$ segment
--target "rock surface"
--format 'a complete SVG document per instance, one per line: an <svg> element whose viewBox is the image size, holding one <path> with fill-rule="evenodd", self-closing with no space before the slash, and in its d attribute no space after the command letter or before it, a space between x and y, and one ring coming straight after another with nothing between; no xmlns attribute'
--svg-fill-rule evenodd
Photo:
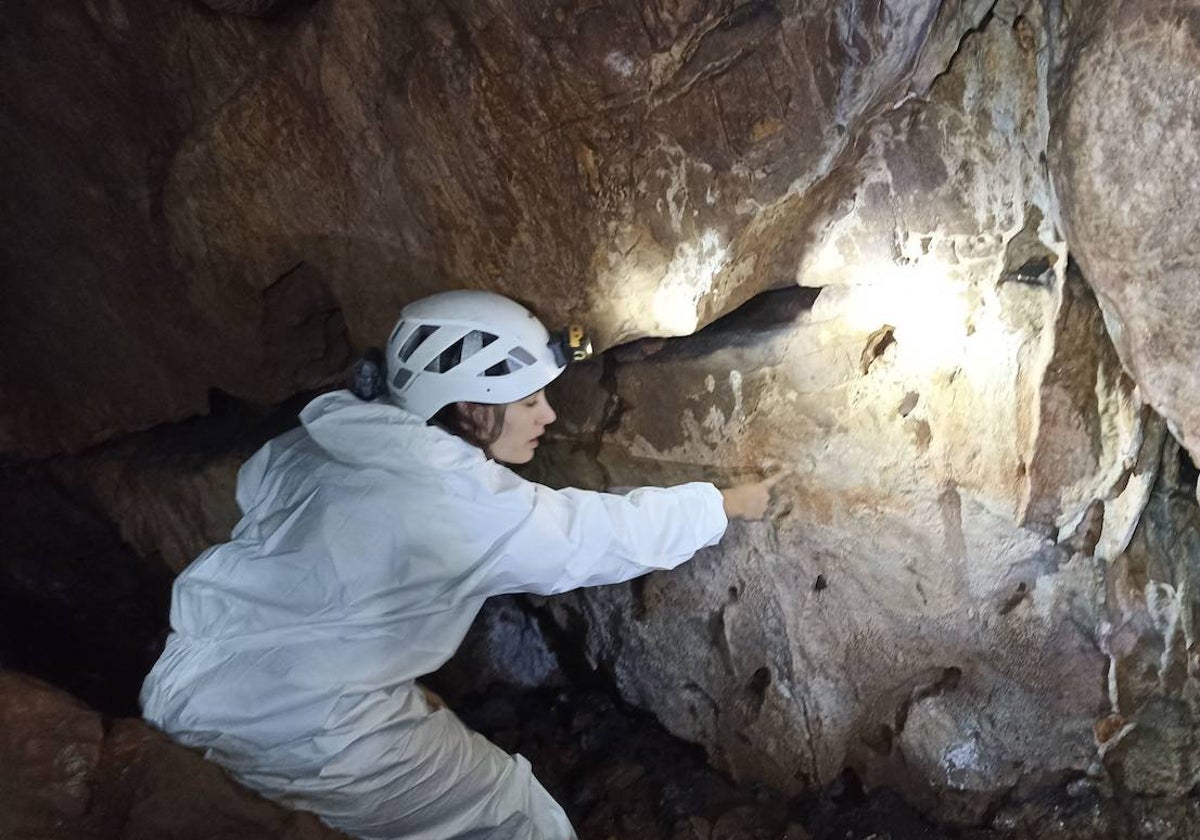
<svg viewBox="0 0 1200 840"><path fill-rule="evenodd" d="M1030 804L1000 812L988 828L952 835L935 828L891 792L867 798L851 777L838 782L821 795L791 801L770 792L735 786L705 765L702 752L667 735L649 719L619 708L606 696L593 691L524 691L494 686L485 694L454 697L465 721L498 743L529 757L546 785L563 803L583 840L634 838L641 840L940 840L953 836L986 840L1190 840L1189 826L1200 816L1195 799L1148 806L1147 800L1105 801L1085 793L1066 800ZM69 696L31 678L0 669L0 755L22 758L0 763L0 836L25 840L259 840L336 840L343 837L310 815L281 808L233 784L217 767L130 718L105 719Z"/></svg>
<svg viewBox="0 0 1200 840"><path fill-rule="evenodd" d="M1197 784L1200 677L1195 614L1200 535L1193 456L1200 453L1194 244L1188 213L1197 175L1196 2L1017 2L640 3L635 13L594 6L451 2L161 3L144 8L50 0L5 15L2 134L5 277L0 452L23 458L79 449L127 431L219 409L225 394L263 406L332 381L355 349L381 340L403 302L457 284L496 289L536 302L549 322L583 317L604 346L652 335L572 372L557 390L562 429L533 474L550 482L604 487L707 478L723 483L756 476L767 458L792 469L771 522L732 527L723 544L678 571L547 603L629 701L650 711L735 777L795 793L828 785L849 765L870 785L890 785L941 819L966 826L1022 810L1047 789L1179 799ZM234 467L260 437L173 451L169 433L56 460L48 471L119 525L121 540L175 570L231 526ZM129 549L105 531L100 568ZM497 614L500 629L525 628L528 617ZM65 568L88 568L73 544Z"/></svg>
<svg viewBox="0 0 1200 840"><path fill-rule="evenodd" d="M1073 21L1056 84L1050 152L1072 250L1105 308L1120 356L1138 383L1144 398L1169 420L1191 454L1200 456L1200 406L1189 396L1195 392L1200 361L1200 300L1194 281L1200 261L1195 233L1196 195L1200 194L1200 151L1195 124L1200 105L1200 3L1173 1L1108 0L1100 3L1067 3Z"/></svg>
<svg viewBox="0 0 1200 840"><path fill-rule="evenodd" d="M842 176L867 117L925 89L989 4L978 0L869 5L828 0L785 13L773 3L650 4L639 14L590 6L456 3L322 2L267 20L209 14L192 3L159 3L134 12L123 5L52 1L12 10L5 27L5 98L10 116L0 140L5 179L3 247L9 259L3 339L5 408L0 415L0 451L39 454L83 447L119 432L203 412L208 388L267 404L321 383L345 364L350 348L381 341L404 302L434 290L463 284L497 289L541 303L550 321L586 315L602 344L639 335L685 333L765 287L791 282L810 230L845 193Z"/></svg>
<svg viewBox="0 0 1200 840"><path fill-rule="evenodd" d="M183 840L240 840L244 838L287 838L293 840L345 840L345 836L322 825L314 816L281 808L237 786L218 768L192 751L171 743L139 721L121 718L107 724L100 715L64 693L34 679L0 669L0 754L8 758L0 764L0 836L36 840L154 840L167 837Z"/></svg>

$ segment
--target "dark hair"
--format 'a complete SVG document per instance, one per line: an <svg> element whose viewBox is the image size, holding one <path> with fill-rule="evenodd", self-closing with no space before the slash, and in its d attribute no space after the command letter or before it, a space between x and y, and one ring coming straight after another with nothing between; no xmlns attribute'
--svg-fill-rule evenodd
<svg viewBox="0 0 1200 840"><path fill-rule="evenodd" d="M474 403L469 404L486 410L486 425L480 423L467 412L462 410L458 403L452 403L437 411L428 422L464 440L482 450L490 457L489 446L498 439L502 431L506 408L504 404L495 405Z"/></svg>

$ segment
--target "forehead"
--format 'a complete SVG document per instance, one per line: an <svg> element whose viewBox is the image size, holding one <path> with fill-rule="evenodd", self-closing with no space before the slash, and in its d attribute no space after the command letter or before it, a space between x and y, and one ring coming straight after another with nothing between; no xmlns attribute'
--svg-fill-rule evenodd
<svg viewBox="0 0 1200 840"><path fill-rule="evenodd" d="M538 398L544 394L543 388L538 390L510 404L511 405L521 405L531 403L537 401Z"/></svg>

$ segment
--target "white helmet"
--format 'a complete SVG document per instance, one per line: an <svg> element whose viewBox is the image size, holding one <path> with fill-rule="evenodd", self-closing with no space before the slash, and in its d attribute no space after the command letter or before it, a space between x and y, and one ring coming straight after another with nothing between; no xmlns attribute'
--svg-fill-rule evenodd
<svg viewBox="0 0 1200 840"><path fill-rule="evenodd" d="M386 355L388 392L395 403L426 421L446 405L459 401L493 404L514 402L542 389L564 371L567 360L552 344L552 337L540 321L523 306L496 293L473 290L456 290L437 294L418 300L405 307L388 341Z"/></svg>

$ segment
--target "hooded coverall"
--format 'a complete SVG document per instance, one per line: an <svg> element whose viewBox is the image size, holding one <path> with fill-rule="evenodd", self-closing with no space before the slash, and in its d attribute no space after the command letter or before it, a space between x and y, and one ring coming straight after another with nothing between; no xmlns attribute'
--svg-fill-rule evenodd
<svg viewBox="0 0 1200 840"><path fill-rule="evenodd" d="M238 475L237 500L243 514L229 541L206 550L175 580L169 638L140 695L147 721L225 767L242 783L277 801L314 812L331 826L362 838L574 838L567 816L533 776L525 758L509 755L463 725L448 709L432 709L414 680L439 668L457 649L487 596L505 593L559 593L579 587L623 581L656 569L671 569L721 537L727 524L720 492L709 483L638 489L624 496L571 489L554 490L522 479L476 448L389 403L365 402L341 390L315 399L301 412L303 426L269 442L244 464Z"/></svg>

